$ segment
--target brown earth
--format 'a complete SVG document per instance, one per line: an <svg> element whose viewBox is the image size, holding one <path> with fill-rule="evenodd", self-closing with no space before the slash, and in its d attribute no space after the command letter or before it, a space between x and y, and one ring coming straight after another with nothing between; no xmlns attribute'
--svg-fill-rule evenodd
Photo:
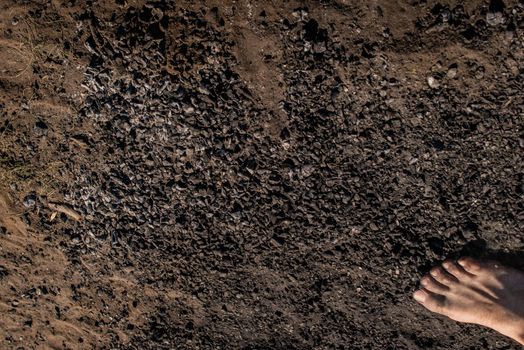
<svg viewBox="0 0 524 350"><path fill-rule="evenodd" d="M234 1L58 0L26 1L4 0L0 5L0 308L0 349L518 349L516 344L486 329L453 323L424 310L410 299L421 275L444 258L465 255L497 258L510 265L524 267L523 151L524 3L520 1L348 0L288 1Z"/></svg>

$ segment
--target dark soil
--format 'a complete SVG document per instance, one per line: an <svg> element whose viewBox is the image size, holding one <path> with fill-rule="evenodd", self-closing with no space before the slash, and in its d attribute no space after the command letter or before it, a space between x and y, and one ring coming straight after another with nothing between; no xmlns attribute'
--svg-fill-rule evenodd
<svg viewBox="0 0 524 350"><path fill-rule="evenodd" d="M26 349L517 349L517 345L489 330L458 324L427 312L410 298L421 275L448 256L494 257L514 266L524 266L524 115L524 2L504 0L472 1L395 0L239 1L52 0L30 1L4 0L0 6L0 285L0 348Z"/></svg>

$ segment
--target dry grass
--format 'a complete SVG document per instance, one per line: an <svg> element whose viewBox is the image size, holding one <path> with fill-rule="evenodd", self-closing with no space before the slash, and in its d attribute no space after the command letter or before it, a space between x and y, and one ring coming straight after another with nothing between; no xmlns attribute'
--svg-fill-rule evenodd
<svg viewBox="0 0 524 350"><path fill-rule="evenodd" d="M31 74L33 65L38 62L45 62L46 59L53 56L58 57L65 57L65 53L58 44L49 44L45 42L41 42L38 38L38 31L34 28L38 27L30 17L22 17L19 21L18 30L15 34L13 39L8 40L0 39L0 78L9 80L18 78L27 73Z"/></svg>
<svg viewBox="0 0 524 350"><path fill-rule="evenodd" d="M42 26L25 14L15 16L19 22L10 27L14 33L8 38L0 38L0 79L14 81L19 84L28 85L28 79L32 79L33 67L40 64L45 65L48 58L62 58L66 55L59 44L53 43L49 40L43 40L41 30ZM11 133L7 127L0 132L0 186L8 187L15 183L19 193L26 193L30 191L34 191L41 195L52 196L64 181L59 180L60 169L64 166L60 161L45 162L45 156L35 164L22 164L9 155L13 155ZM4 124L10 124L13 117L10 113L0 120ZM25 100L30 106L34 96L31 92L30 97L26 96ZM15 18L12 12L7 18ZM23 120L18 120L18 123L23 123Z"/></svg>
<svg viewBox="0 0 524 350"><path fill-rule="evenodd" d="M28 72L34 61L36 55L34 41L34 28L27 20L23 19L20 23L20 29L16 34L14 40L0 40L0 64L3 66L0 70L0 78L7 79L15 79Z"/></svg>
<svg viewBox="0 0 524 350"><path fill-rule="evenodd" d="M44 165L33 165L14 163L9 159L0 157L0 184L6 187L16 184L21 193L26 193L31 191L35 191L39 195L48 197L52 197L63 183L59 176L60 171L64 164L58 161L47 163Z"/></svg>

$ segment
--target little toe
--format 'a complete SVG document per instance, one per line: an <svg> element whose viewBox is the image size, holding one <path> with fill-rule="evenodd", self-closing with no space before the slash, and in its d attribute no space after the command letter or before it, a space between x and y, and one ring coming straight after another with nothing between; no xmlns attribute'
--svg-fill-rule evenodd
<svg viewBox="0 0 524 350"><path fill-rule="evenodd" d="M441 314L445 314L446 301L445 297L441 295L427 290L423 288L424 289L417 290L413 295L414 299L424 306L429 311Z"/></svg>
<svg viewBox="0 0 524 350"><path fill-rule="evenodd" d="M446 271L441 267L435 267L430 271L430 275L437 281L442 284L446 286L449 286L458 282L458 279Z"/></svg>
<svg viewBox="0 0 524 350"><path fill-rule="evenodd" d="M449 287L443 284L442 284L429 275L425 276L421 279L421 285L427 290L431 292L439 294L443 294L449 291Z"/></svg>
<svg viewBox="0 0 524 350"><path fill-rule="evenodd" d="M495 261L488 260L486 261L480 261L467 257L461 258L458 262L463 269L472 275L480 276L481 275L496 275L503 274L507 272L508 268Z"/></svg>
<svg viewBox="0 0 524 350"><path fill-rule="evenodd" d="M455 277L459 280L463 280L472 277L473 275L468 272L458 264L454 262L450 261L445 261L442 265L447 272Z"/></svg>

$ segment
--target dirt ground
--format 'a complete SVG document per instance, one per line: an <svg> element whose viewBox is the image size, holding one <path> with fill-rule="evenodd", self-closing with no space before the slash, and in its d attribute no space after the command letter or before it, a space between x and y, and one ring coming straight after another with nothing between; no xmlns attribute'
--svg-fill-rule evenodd
<svg viewBox="0 0 524 350"><path fill-rule="evenodd" d="M524 91L524 1L345 0L196 0L192 1L100 0L1 0L0 15L0 349L518 349L516 344L484 328L457 324L428 313L410 298L422 275L448 256L494 257L510 265L524 267Z"/></svg>

